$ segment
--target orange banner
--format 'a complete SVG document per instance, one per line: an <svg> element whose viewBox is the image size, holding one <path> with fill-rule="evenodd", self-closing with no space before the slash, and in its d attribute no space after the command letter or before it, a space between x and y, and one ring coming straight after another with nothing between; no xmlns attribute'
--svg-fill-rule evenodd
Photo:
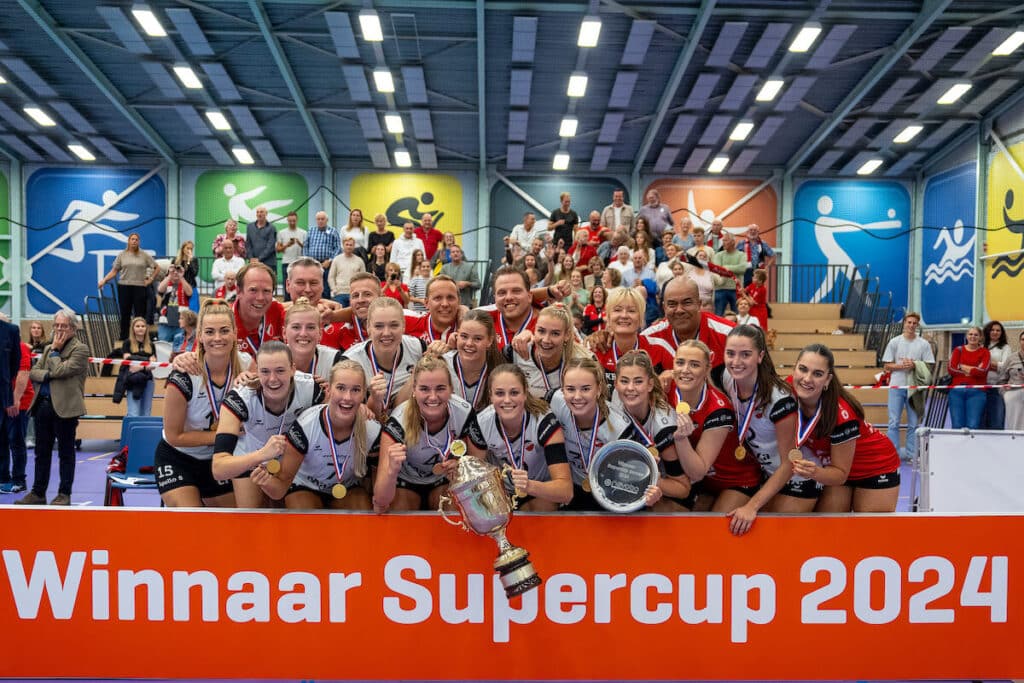
<svg viewBox="0 0 1024 683"><path fill-rule="evenodd" d="M920 516L761 518L747 537L732 538L722 517L516 516L509 528L510 541L529 550L545 585L509 603L489 568L498 551L493 541L448 528L436 515L399 516L139 510L3 510L0 628L5 638L0 677L187 677L430 679L595 679L1024 678L1021 655L1024 516L940 517Z"/></svg>

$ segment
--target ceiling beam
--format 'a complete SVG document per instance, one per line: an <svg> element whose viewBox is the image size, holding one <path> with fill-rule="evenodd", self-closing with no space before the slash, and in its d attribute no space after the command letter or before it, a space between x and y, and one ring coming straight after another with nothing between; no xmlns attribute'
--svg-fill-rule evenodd
<svg viewBox="0 0 1024 683"><path fill-rule="evenodd" d="M485 177L487 170L486 99L486 74L485 63L486 47L483 39L477 41L477 80L478 102L478 129L479 151L479 173ZM485 0L476 0L476 23L477 35L483 37L485 33Z"/></svg>
<svg viewBox="0 0 1024 683"><path fill-rule="evenodd" d="M695 52L701 37L715 7L716 0L702 0L699 11L692 27L688 32L689 37L685 46L678 55L674 68L664 90L653 119L648 126L639 151L634 161L633 174L634 178L638 178L639 174L665 118Z"/></svg>
<svg viewBox="0 0 1024 683"><path fill-rule="evenodd" d="M275 62L290 92L301 117L325 167L330 168L331 164L330 154L323 137L309 109L294 72L285 55L280 43L272 31L268 15L260 0L249 0L248 4L252 13Z"/></svg>
<svg viewBox="0 0 1024 683"><path fill-rule="evenodd" d="M867 74L861 79L830 116L795 153L786 166L785 174L792 174L821 146L840 123L877 84L902 57L905 53L943 12L951 4L952 0L926 0L916 19L900 36Z"/></svg>
<svg viewBox="0 0 1024 683"><path fill-rule="evenodd" d="M176 164L173 150L139 113L130 106L120 92L85 53L67 34L37 0L18 0L18 3L68 57L93 83L114 106L136 128L159 155L170 164Z"/></svg>

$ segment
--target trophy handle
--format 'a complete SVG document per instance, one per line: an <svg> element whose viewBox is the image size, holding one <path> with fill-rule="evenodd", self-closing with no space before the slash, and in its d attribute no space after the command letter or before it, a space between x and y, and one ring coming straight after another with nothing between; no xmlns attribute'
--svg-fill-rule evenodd
<svg viewBox="0 0 1024 683"><path fill-rule="evenodd" d="M439 512L445 522L451 525L460 527L465 531L469 530L464 521L460 520L454 521L446 514L445 505L452 503L451 498L447 495L442 495L439 502L438 512Z"/></svg>
<svg viewBox="0 0 1024 683"><path fill-rule="evenodd" d="M517 510L519 497L516 492L515 486L512 482L511 473L513 469L508 463L502 465L501 474L506 484L506 494L509 499L512 511Z"/></svg>

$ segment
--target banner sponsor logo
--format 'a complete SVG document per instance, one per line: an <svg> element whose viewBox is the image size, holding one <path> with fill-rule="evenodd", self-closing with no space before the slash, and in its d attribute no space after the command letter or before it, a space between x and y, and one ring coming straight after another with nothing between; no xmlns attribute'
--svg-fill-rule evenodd
<svg viewBox="0 0 1024 683"><path fill-rule="evenodd" d="M975 163L968 163L928 179L925 189L922 238L923 250L922 260L923 278L921 301L922 314L926 324L961 324L972 319L975 272L975 257L976 171Z"/></svg>
<svg viewBox="0 0 1024 683"><path fill-rule="evenodd" d="M398 237L404 224L409 221L416 227L420 227L423 214L431 213L434 227L443 232L451 232L457 236L463 233L463 200L461 183L453 176L441 174L403 174L370 173L357 175L353 180L350 190L350 205L363 211L365 225L373 231L373 219L377 212L384 214L392 231Z"/></svg>
<svg viewBox="0 0 1024 683"><path fill-rule="evenodd" d="M988 184L988 225L991 229L987 234L987 254L1002 254L1008 252L1018 252L985 261L985 298L988 317L995 320L1024 320L1024 300L1020 295L1020 276L1024 269L1024 229L1024 177L1021 173L1020 159L1024 159L1024 142L1008 148L1015 162L1009 160L1004 152L994 154L990 166Z"/></svg>

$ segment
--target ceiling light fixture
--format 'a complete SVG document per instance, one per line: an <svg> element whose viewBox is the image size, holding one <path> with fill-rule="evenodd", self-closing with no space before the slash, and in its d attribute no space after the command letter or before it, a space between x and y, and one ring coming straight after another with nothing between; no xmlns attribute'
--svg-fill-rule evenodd
<svg viewBox="0 0 1024 683"><path fill-rule="evenodd" d="M220 111L214 110L210 110L205 113L207 118L216 130L224 131L231 130L231 126L227 119Z"/></svg>
<svg viewBox="0 0 1024 683"><path fill-rule="evenodd" d="M167 33L153 11L147 5L134 5L131 11L134 17L143 29L146 34L152 37L166 37Z"/></svg>
<svg viewBox="0 0 1024 683"><path fill-rule="evenodd" d="M235 157L241 164L248 165L254 164L254 159L250 152L244 147L232 147L232 152Z"/></svg>
<svg viewBox="0 0 1024 683"><path fill-rule="evenodd" d="M391 72L386 69L375 69L373 72L373 76L376 88L381 93L393 93L395 89L393 78Z"/></svg>
<svg viewBox="0 0 1024 683"><path fill-rule="evenodd" d="M56 122L45 112L41 108L32 106L27 106L22 110L40 126L47 127L51 127L56 125Z"/></svg>
<svg viewBox="0 0 1024 683"><path fill-rule="evenodd" d="M396 165L401 168L408 168L412 166L412 160L409 152L406 148L402 147L395 150L394 156Z"/></svg>
<svg viewBox="0 0 1024 683"><path fill-rule="evenodd" d="M567 116L562 119L560 126L559 135L562 137L572 137L576 135L578 125L578 121L577 117Z"/></svg>
<svg viewBox="0 0 1024 683"><path fill-rule="evenodd" d="M369 42L379 42L383 41L383 36L381 23L377 12L371 9L365 9L360 11L358 17L364 41L365 40Z"/></svg>
<svg viewBox="0 0 1024 683"><path fill-rule="evenodd" d="M755 99L760 102L767 102L775 99L784 85L785 81L782 79L769 79L764 84L758 93Z"/></svg>
<svg viewBox="0 0 1024 683"><path fill-rule="evenodd" d="M876 159L871 159L866 162L856 171L857 175L869 175L875 172L882 164L884 160L875 158Z"/></svg>
<svg viewBox="0 0 1024 683"><path fill-rule="evenodd" d="M597 47L602 25L601 19L596 16L589 15L584 17L580 27L577 44L580 47Z"/></svg>
<svg viewBox="0 0 1024 683"><path fill-rule="evenodd" d="M720 155L715 157L709 165L708 168L708 172L713 173L720 173L725 170L729 163L729 156Z"/></svg>
<svg viewBox="0 0 1024 683"><path fill-rule="evenodd" d="M742 121L736 124L729 136L729 139L735 141L742 141L748 138L754 127L754 123L750 121Z"/></svg>
<svg viewBox="0 0 1024 683"><path fill-rule="evenodd" d="M404 125L401 116L397 113L386 113L384 117L385 126L388 133L395 134L400 134L404 133Z"/></svg>
<svg viewBox="0 0 1024 683"><path fill-rule="evenodd" d="M1024 42L1024 30L1018 30L1012 34L992 51L992 55L997 56L1006 56L1011 54L1017 50Z"/></svg>
<svg viewBox="0 0 1024 683"><path fill-rule="evenodd" d="M78 157L81 161L95 161L96 157L84 146L76 142L72 142L68 144L68 149Z"/></svg>
<svg viewBox="0 0 1024 683"><path fill-rule="evenodd" d="M575 72L570 77L567 90L567 95L570 97L583 97L586 91L588 82L588 78L586 74L581 72Z"/></svg>
<svg viewBox="0 0 1024 683"><path fill-rule="evenodd" d="M0 75L0 85L8 83L5 77L1 74Z"/></svg>
<svg viewBox="0 0 1024 683"><path fill-rule="evenodd" d="M184 86L189 89L202 89L202 83L192 68L187 65L177 65L172 68L174 72Z"/></svg>
<svg viewBox="0 0 1024 683"><path fill-rule="evenodd" d="M972 84L964 82L953 84L936 102L941 105L947 105L952 104L959 100L962 96L972 88Z"/></svg>
<svg viewBox="0 0 1024 683"><path fill-rule="evenodd" d="M822 31L822 27L816 23L812 22L804 25L791 43L788 48L789 51L798 53L807 52L818 38Z"/></svg>
<svg viewBox="0 0 1024 683"><path fill-rule="evenodd" d="M570 155L566 152L557 152L554 157L552 166L554 170L563 171L568 169L570 159Z"/></svg>
<svg viewBox="0 0 1024 683"><path fill-rule="evenodd" d="M923 131L924 127L920 125L907 125L892 141L897 144L904 144L909 142L921 132Z"/></svg>

